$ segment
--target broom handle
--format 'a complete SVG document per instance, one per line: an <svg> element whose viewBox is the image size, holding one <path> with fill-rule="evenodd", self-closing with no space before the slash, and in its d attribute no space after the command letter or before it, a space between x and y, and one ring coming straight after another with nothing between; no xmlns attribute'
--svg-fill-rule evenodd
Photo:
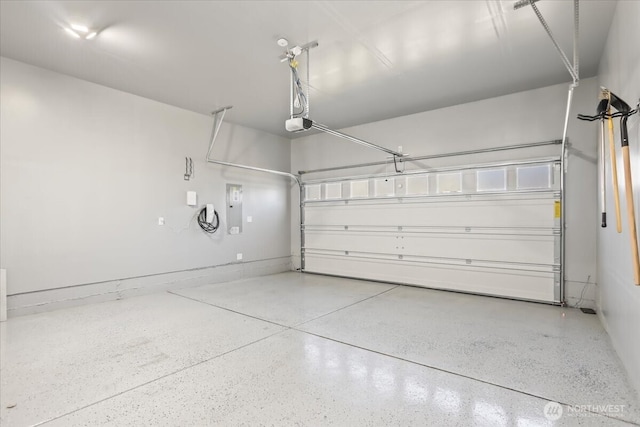
<svg viewBox="0 0 640 427"><path fill-rule="evenodd" d="M640 257L638 249L638 244L635 217L632 182L630 157L629 152L628 139L627 122L628 116L623 116L621 120L621 140L625 177L625 186L627 210L629 225L629 230L632 249L632 258L634 274L634 283L640 287Z"/></svg>
<svg viewBox="0 0 640 427"><path fill-rule="evenodd" d="M618 181L617 166L617 161L615 147L613 117L608 118L609 139L612 179L614 198L615 204L616 224L617 232L620 233L622 232L622 226L619 191Z"/></svg>

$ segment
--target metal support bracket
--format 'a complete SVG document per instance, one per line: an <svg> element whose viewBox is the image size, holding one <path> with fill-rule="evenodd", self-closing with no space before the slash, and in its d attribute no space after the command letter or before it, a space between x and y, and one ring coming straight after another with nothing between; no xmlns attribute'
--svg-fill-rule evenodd
<svg viewBox="0 0 640 427"><path fill-rule="evenodd" d="M579 0L574 0L574 23L573 46L573 63L572 65L567 56L556 40L548 24L535 3L538 0L528 0L528 3L531 7L551 40L561 59L571 76L576 87L579 80L579 57L578 52L579 48L578 44L579 32ZM518 8L523 6L517 4L514 8Z"/></svg>
<svg viewBox="0 0 640 427"><path fill-rule="evenodd" d="M228 106L212 112L214 119L214 123L206 159L207 162L226 166L261 172L285 176L295 180L298 185L301 185L301 180L299 176L291 173L246 165L216 160L210 157L226 111L232 108L232 106Z"/></svg>
<svg viewBox="0 0 640 427"><path fill-rule="evenodd" d="M222 123L227 110L233 108L233 106L226 106L211 113L214 117L214 124L209 144L209 148L206 157L208 162L216 139Z"/></svg>

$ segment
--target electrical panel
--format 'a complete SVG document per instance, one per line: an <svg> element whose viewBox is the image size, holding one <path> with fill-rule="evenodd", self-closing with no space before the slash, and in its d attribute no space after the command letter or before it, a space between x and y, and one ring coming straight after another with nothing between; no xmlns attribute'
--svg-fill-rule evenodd
<svg viewBox="0 0 640 427"><path fill-rule="evenodd" d="M240 234L242 231L242 218L243 220L242 208L243 200L242 185L236 184L227 184L226 188L227 198L226 218L227 220L227 230L229 234Z"/></svg>

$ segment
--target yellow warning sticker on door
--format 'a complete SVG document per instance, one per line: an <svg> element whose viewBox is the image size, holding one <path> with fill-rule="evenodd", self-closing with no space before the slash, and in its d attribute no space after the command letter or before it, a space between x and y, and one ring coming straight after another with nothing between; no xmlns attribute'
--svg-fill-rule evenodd
<svg viewBox="0 0 640 427"><path fill-rule="evenodd" d="M560 218L561 216L561 202L559 201L555 201L554 206L554 217L556 218Z"/></svg>

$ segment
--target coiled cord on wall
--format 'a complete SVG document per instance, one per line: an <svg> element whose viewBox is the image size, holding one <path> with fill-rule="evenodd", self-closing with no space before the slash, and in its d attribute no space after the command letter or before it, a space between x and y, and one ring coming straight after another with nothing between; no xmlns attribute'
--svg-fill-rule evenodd
<svg viewBox="0 0 640 427"><path fill-rule="evenodd" d="M206 221L206 207L200 211L197 218L199 226L207 233L212 234L216 232L219 226L219 217L217 211L214 210L214 222L210 223Z"/></svg>

